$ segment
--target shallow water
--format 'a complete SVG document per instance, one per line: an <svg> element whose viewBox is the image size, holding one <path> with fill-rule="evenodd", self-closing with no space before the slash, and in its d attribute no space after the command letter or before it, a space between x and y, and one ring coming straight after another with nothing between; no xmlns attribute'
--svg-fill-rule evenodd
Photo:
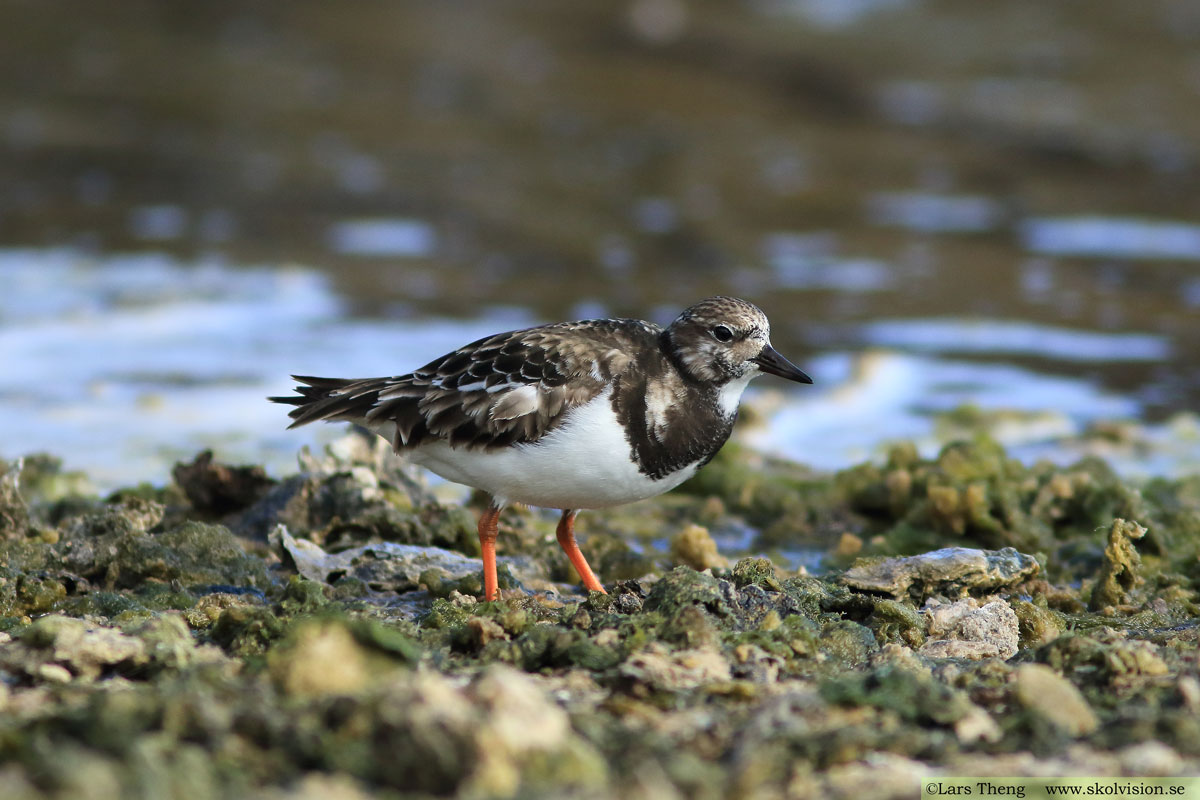
<svg viewBox="0 0 1200 800"><path fill-rule="evenodd" d="M481 334L537 322L614 314L666 322L686 304L716 292L748 296L772 316L774 344L816 378L813 388L758 381L751 399L766 421L742 431L753 444L829 469L878 452L891 440L915 437L926 450L965 430L943 413L969 402L996 416L989 425L1025 459L1103 452L1132 474L1194 470L1200 458L1191 411L1200 407L1200 68L1195 52L1200 16L1191 5L1167 0L1049 8L1032 0L993 6L922 2L749 2L707 7L660 0L536 9L513 3L364 4L353 10L302 0L281 7L3 5L0 13L0 261L0 457L50 449L110 486L133 478L164 479L169 462L211 445L225 457L288 469L296 448L336 434L315 428L283 432L281 410L261 397L287 391L287 372L366 376L402 372ZM1064 440L1110 418L1149 421L1134 441Z"/></svg>
<svg viewBox="0 0 1200 800"><path fill-rule="evenodd" d="M5 458L42 450L65 455L68 468L86 470L104 489L140 480L163 481L172 462L211 446L225 459L265 463L275 473L290 471L299 447L324 445L340 434L342 426L312 426L287 432L286 408L266 401L268 395L290 393L289 373L360 377L408 371L463 343L494 332L544 322L519 309L485 308L477 320L413 317L398 311L390 318L360 318L321 273L306 269L233 268L219 263L182 263L165 256L111 256L98 259L64 250L0 251L0 268L9 279L9 292L1 303L0 345L8 367L0 377L0 408ZM819 381L814 387L790 387L763 377L747 397L762 421L744 424L738 434L759 448L829 470L879 455L892 440L915 439L928 453L954 434L941 429L938 415L965 404L1017 412L991 428L1018 455L1072 458L1078 453L1059 441L1097 420L1138 417L1142 406L1132 397L1102 390L1087 380L1032 371L1002 361L1009 354L1022 353L1031 333L1053 343L1057 333L997 324L991 361L964 361L961 353L978 355L983 345L967 331L983 323L930 322L927 336L919 323L861 325L858 334L871 349L829 352L803 361ZM1159 339L1061 333L1062 345L1077 345L1061 358L1088 360L1095 349L1107 345L1133 359L1153 357ZM1166 458L1161 448L1121 462L1128 471L1174 473L1191 465L1185 452Z"/></svg>

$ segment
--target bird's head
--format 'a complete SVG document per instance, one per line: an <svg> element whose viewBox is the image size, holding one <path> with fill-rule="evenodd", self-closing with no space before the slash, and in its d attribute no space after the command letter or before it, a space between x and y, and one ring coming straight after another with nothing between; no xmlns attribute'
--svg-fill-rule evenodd
<svg viewBox="0 0 1200 800"><path fill-rule="evenodd" d="M684 372L697 381L721 384L766 373L803 383L812 383L811 378L777 352L770 344L770 327L766 316L757 306L737 298L717 296L696 303L680 314L664 332L670 351Z"/></svg>

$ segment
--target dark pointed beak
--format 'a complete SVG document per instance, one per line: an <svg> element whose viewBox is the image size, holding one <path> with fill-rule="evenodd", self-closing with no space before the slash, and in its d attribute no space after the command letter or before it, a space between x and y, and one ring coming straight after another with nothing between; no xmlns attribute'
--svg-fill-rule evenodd
<svg viewBox="0 0 1200 800"><path fill-rule="evenodd" d="M772 346L767 344L759 355L752 360L763 372L801 383L809 384L813 383L812 379L805 373L777 352Z"/></svg>

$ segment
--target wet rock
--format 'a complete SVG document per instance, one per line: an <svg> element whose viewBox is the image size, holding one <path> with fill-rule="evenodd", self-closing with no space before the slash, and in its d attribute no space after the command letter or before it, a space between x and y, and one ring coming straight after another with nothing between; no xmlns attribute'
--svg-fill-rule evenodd
<svg viewBox="0 0 1200 800"><path fill-rule="evenodd" d="M1096 611L1126 605L1129 601L1130 593L1143 583L1143 579L1140 575L1141 560L1133 542L1145 536L1147 529L1135 522L1115 518L1110 528L1102 566L1089 603L1089 610Z"/></svg>
<svg viewBox="0 0 1200 800"><path fill-rule="evenodd" d="M997 657L1007 660L1018 652L1019 626L1017 616L1004 600L995 600L982 605L973 598L965 598L950 604L929 600L923 610L927 620L927 632L929 639L918 652L929 658L968 658L975 659Z"/></svg>
<svg viewBox="0 0 1200 800"><path fill-rule="evenodd" d="M413 565L418 590L395 596L389 590L413 582L389 577L387 536L436 537L471 528L461 510L410 502L382 467L354 459L315 469L291 485L289 516L311 527L279 534L277 554L307 571L280 581L272 554L223 528L180 519L199 514L178 499L143 489L48 509L21 486L39 534L0 543L0 788L34 786L38 796L273 796L601 797L614 796L719 797L857 796L873 787L909 794L913 766L960 774L1107 769L1140 773L1196 771L1200 683L1194 677L1195 559L1200 540L1200 479L1154 481L1144 488L1146 516L1110 513L1135 497L1099 464L1026 467L987 447L956 447L931 462L898 447L884 469L868 464L837 490L824 478L724 450L722 500L675 494L647 514L595 512L595 552L617 552L622 535L649 542L695 518L715 530L732 524L727 509L771 527L771 514L787 508L789 534L830 550L847 531L865 553L934 550L957 523L976 541L1034 539L1045 554L1046 580L1026 580L995 601L986 552L974 572L925 574L918 568L880 589L861 589L838 577L784 574L763 558L746 558L729 568L663 570L651 557L637 577L580 601L534 583L490 603L477 602L479 563L448 548L449 566ZM1118 604L1088 613L1076 586L1092 584L1102 564L1095 518L1107 533L1114 517L1140 519L1152 532L1133 544L1145 555L1146 603L1134 581ZM542 554L550 531L539 517L517 514L502 531L505 551ZM1027 655L1053 670L1029 675L1001 659L1014 648L1012 615ZM229 519L246 519L285 495L290 478ZM95 632L66 647L78 626Z"/></svg>
<svg viewBox="0 0 1200 800"><path fill-rule="evenodd" d="M707 528L694 524L689 524L673 537L670 542L670 554L673 560L699 571L714 568L728 566L728 560L718 552L718 549Z"/></svg>
<svg viewBox="0 0 1200 800"><path fill-rule="evenodd" d="M338 553L327 553L313 542L293 537L285 526L279 526L271 537L292 561L301 575L309 580L329 582L348 576L362 581L373 589L401 592L413 590L432 581L435 575L440 582L451 581L476 580L482 571L481 561L456 552L440 548L383 542L349 549ZM544 582L547 576L538 562L526 556L501 556L497 560L499 566L508 570L512 576L523 583Z"/></svg>
<svg viewBox="0 0 1200 800"><path fill-rule="evenodd" d="M923 597L936 593L959 597L972 592L993 592L998 589L1016 584L1036 574L1039 568L1035 558L1007 547L997 551L950 547L918 555L858 562L842 575L844 584L859 590L885 593L897 596L909 595Z"/></svg>
<svg viewBox="0 0 1200 800"><path fill-rule="evenodd" d="M1079 691L1072 683L1044 665L1038 664L1025 664L1018 667L1015 674L1015 694L1019 703L1030 712L1046 721L1069 736L1078 737L1092 732L1099 726L1099 720Z"/></svg>
<svg viewBox="0 0 1200 800"><path fill-rule="evenodd" d="M268 476L261 466L233 466L214 462L212 450L205 450L197 455L191 463L176 463L172 472L174 480L182 490L193 508L202 514L213 517L222 517L241 510L251 505L264 495L276 482Z"/></svg>

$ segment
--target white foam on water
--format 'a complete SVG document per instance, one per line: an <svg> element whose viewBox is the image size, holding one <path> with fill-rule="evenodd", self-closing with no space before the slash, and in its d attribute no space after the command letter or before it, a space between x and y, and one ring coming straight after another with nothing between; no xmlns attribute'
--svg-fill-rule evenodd
<svg viewBox="0 0 1200 800"><path fill-rule="evenodd" d="M1047 255L1146 260L1166 259L1179 260L1200 260L1200 225L1187 222L1154 220L1131 217L1076 216L1031 218L1022 223L1019 230L1023 245L1030 251Z"/></svg>
<svg viewBox="0 0 1200 800"><path fill-rule="evenodd" d="M887 290L894 286L895 280L890 267L884 262L872 259L838 256L838 237L831 232L819 231L815 232L775 232L764 237L762 244L763 257L774 278L774 286L780 288L812 290L823 289L851 292L867 292Z"/></svg>
<svg viewBox="0 0 1200 800"><path fill-rule="evenodd" d="M932 352L968 354L1023 355L1067 361L1156 361L1169 358L1172 346L1166 337L1154 334L1133 332L1117 333L1082 330L1051 326L1020 320L941 318L881 320L863 325L859 331L864 344Z"/></svg>
<svg viewBox="0 0 1200 800"><path fill-rule="evenodd" d="M936 415L969 404L984 410L1013 412L1013 420L996 427L991 433L1018 458L1042 456L1051 451L1050 442L1080 433L1090 421L1136 417L1142 411L1135 400L1103 391L1081 379L1044 375L1006 364L965 362L891 351L830 354L805 362L805 369L816 379L816 385L788 391L786 399L769 412L767 425L744 433L751 446L823 469L838 469L882 455L890 444L903 440L913 440L924 455L933 456L947 441L937 423ZM762 392L765 381L758 380L755 387Z"/></svg>
<svg viewBox="0 0 1200 800"><path fill-rule="evenodd" d="M999 202L983 195L958 195L923 192L879 192L869 196L866 207L867 217L872 224L898 227L921 232L973 233L994 230L1003 219L1003 210Z"/></svg>
<svg viewBox="0 0 1200 800"><path fill-rule="evenodd" d="M438 244L437 234L432 225L422 220L403 218L375 218L371 219L348 220L332 224L327 235L327 244L331 251L344 255L378 258L398 257L417 258L432 256Z"/></svg>

